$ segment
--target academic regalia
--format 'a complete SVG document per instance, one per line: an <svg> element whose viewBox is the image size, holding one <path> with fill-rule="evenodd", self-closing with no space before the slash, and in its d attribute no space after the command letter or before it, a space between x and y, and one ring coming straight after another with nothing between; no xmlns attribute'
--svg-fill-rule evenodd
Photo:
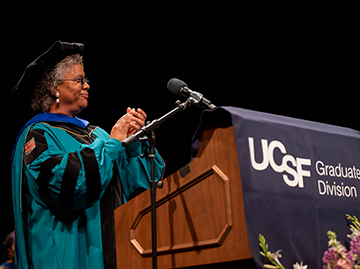
<svg viewBox="0 0 360 269"><path fill-rule="evenodd" d="M14 153L12 172L13 198L15 214L18 255L17 260L19 268L45 268L49 265L53 268L104 268L104 252L109 268L115 268L115 253L113 210L140 192L149 188L150 176L150 164L147 155L147 148L138 141L126 148L122 146L119 140L109 138L109 134L99 127L90 125L86 121L59 114L44 113L36 116L26 125L18 139ZM156 153L155 175L157 180L161 178L164 166L161 157Z"/></svg>
<svg viewBox="0 0 360 269"><path fill-rule="evenodd" d="M108 133L99 127L91 125L85 120L60 114L43 113L35 116L23 127L16 141L12 158L12 192L16 231L15 235L16 261L19 269L63 268L67 269L98 268L116 268L114 225L113 210L150 187L150 162L148 158L148 144L138 141L124 148L119 140L110 137ZM50 49L29 64L20 80L12 90L28 97L47 72L68 55L82 52L85 45L77 43L68 43L57 41ZM155 166L155 177L158 181L163 176L164 162L156 151Z"/></svg>

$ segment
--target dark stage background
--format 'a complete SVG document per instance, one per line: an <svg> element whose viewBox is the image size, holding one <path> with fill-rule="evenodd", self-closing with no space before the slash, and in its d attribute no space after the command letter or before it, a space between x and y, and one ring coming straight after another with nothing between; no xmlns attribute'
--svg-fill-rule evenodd
<svg viewBox="0 0 360 269"><path fill-rule="evenodd" d="M11 194L10 165L11 151L17 135L24 123L32 117L31 112L21 98L14 100L9 93L20 77L25 67L58 40L69 42L80 42L85 44L84 63L86 75L91 81L89 107L77 115L110 132L112 126L126 111L126 107L141 108L147 112L149 121L158 118L172 109L177 98L167 90L166 83L173 77L183 80L191 89L202 93L217 106L233 106L353 128L360 129L358 118L358 44L351 26L353 22L351 16L338 17L337 13L327 13L320 9L309 11L313 7L298 13L293 9L269 15L267 7L235 10L231 6L219 11L215 5L212 10L202 9L195 14L183 13L172 13L174 8L169 9L171 14L165 18L138 12L127 14L126 9L87 14L81 9L72 10L64 21L60 15L49 14L44 20L41 14L32 14L31 22L14 20L14 26L4 27L2 34L2 127L1 138L3 161L1 165L1 210L2 220L1 241L13 228ZM191 139L197 126L201 110L196 107L191 107L156 129L157 139L157 148L167 164L166 176L172 174L189 162ZM14 17L19 18L24 14L15 12Z"/></svg>

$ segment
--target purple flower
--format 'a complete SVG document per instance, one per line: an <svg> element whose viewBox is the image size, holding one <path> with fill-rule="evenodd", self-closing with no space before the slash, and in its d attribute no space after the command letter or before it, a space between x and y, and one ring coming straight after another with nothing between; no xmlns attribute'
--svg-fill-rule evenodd
<svg viewBox="0 0 360 269"><path fill-rule="evenodd" d="M349 253L353 254L352 255L352 256L356 255L357 259L355 260L360 261L360 236L357 236L351 240L350 244L350 248Z"/></svg>
<svg viewBox="0 0 360 269"><path fill-rule="evenodd" d="M325 251L324 255L322 259L323 263L323 269L329 269L328 264L330 264L330 268L333 269L337 269L337 261L339 257L339 256L334 247L332 247L328 249L330 250Z"/></svg>
<svg viewBox="0 0 360 269"><path fill-rule="evenodd" d="M348 253L346 249L341 252L343 253L339 253L336 247L332 246L330 249L325 252L323 258L322 257L323 265L323 269L350 269L353 267L352 254Z"/></svg>

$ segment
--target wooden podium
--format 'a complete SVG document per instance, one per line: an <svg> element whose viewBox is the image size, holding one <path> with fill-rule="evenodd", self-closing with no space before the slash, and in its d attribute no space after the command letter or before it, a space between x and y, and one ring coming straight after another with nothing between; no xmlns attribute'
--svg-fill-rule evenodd
<svg viewBox="0 0 360 269"><path fill-rule="evenodd" d="M157 224L158 268L180 268L212 264L212 268L227 268L220 263L239 261L253 258L252 257L248 240L245 220L241 179L233 127L229 125L217 125L219 126L205 128L200 135L201 139L200 146L197 156L191 163L170 176L163 181L164 185L162 189L157 189ZM151 247L151 227L150 196L149 189L114 211L115 218L117 267L126 269L137 268L143 269L152 267Z"/></svg>

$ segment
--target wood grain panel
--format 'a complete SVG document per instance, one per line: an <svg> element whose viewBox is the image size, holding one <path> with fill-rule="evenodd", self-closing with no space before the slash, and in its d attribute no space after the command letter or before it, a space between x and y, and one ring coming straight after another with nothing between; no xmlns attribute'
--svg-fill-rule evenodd
<svg viewBox="0 0 360 269"><path fill-rule="evenodd" d="M211 247L220 246L228 234L232 226L232 217L229 178L215 165L200 174L193 177L192 179L173 190L165 197L157 201L157 214L163 219L170 220L167 222L163 221L159 223L157 228L158 242L158 255L173 253ZM148 226L151 221L151 214L150 207L147 207L139 212L139 213L130 229L130 239L132 244L143 257L151 256L151 231ZM203 229L203 223L212 223L211 229ZM184 219L187 225L176 225L183 222ZM191 197L196 197L196 199L191 199Z"/></svg>
<svg viewBox="0 0 360 269"><path fill-rule="evenodd" d="M223 125L204 129L202 133L200 147L197 157L187 166L165 179L163 188L157 190L157 228L158 250L158 268L179 268L183 267L234 261L252 258L248 240L244 212L241 179L234 135L232 126ZM150 193L146 191L114 211L115 216L117 268L151 268L151 238Z"/></svg>

